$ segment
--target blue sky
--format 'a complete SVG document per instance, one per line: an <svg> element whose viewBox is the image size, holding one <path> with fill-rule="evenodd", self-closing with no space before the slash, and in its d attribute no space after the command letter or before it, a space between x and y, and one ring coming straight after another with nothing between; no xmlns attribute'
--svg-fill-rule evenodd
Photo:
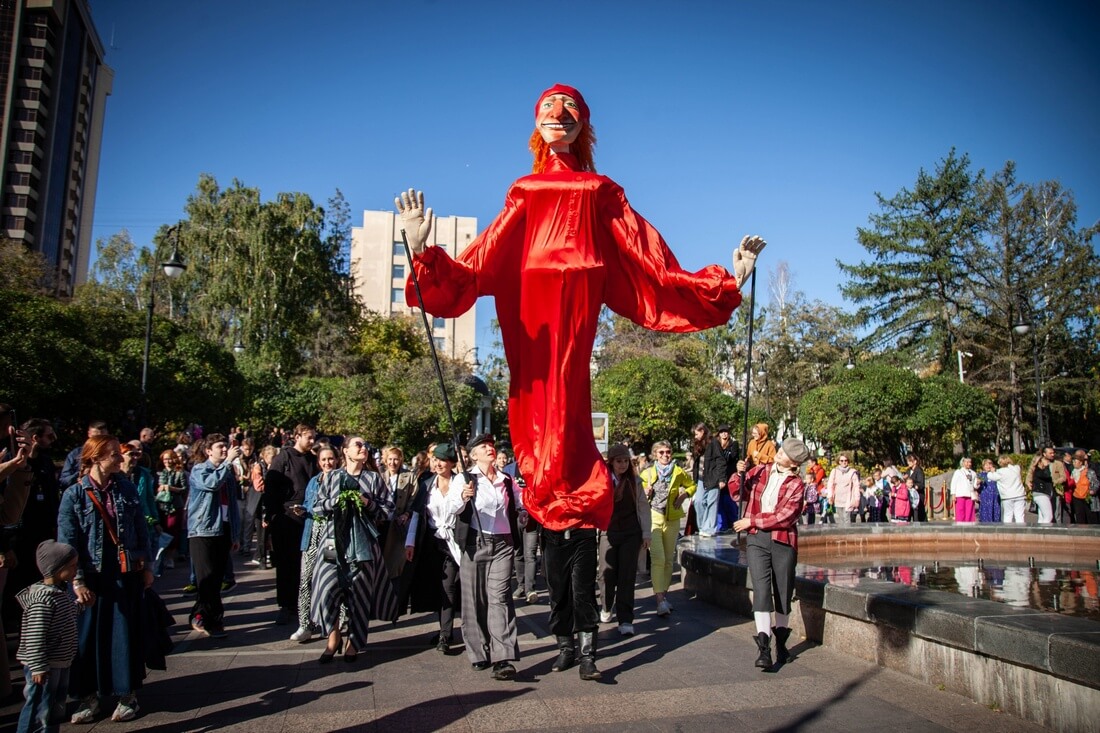
<svg viewBox="0 0 1100 733"><path fill-rule="evenodd" d="M1080 227L1100 220L1100 48L1093 39L1100 15L1096 2L945 1L653 2L646 0L575 3L414 0L408 2L251 0L92 0L92 12L116 78L107 111L95 217L95 239L127 228L140 247L149 243L158 226L178 220L201 172L211 173L225 186L235 177L270 198L283 191L305 191L321 204L341 188L359 225L362 210L390 208L395 191L416 185L439 214L476 216L483 228L500 209L508 184L531 169L527 145L536 95L555 82L572 84L586 96L598 136L596 168L623 185L633 206L656 226L688 270L714 262L729 266L731 249L744 233L759 233L770 242L760 262L763 275L780 260L789 261L797 287L816 299L841 305L836 258L850 263L863 257L855 233L877 209L875 192L891 196L955 148L990 173L1014 159L1020 181L1059 180L1077 196ZM487 347L491 300L479 304L479 342Z"/></svg>

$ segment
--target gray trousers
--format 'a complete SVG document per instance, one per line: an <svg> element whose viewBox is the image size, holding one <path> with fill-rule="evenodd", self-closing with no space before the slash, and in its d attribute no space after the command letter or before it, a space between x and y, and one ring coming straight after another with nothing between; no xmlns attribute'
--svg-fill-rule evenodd
<svg viewBox="0 0 1100 733"><path fill-rule="evenodd" d="M772 541L770 532L760 531L748 535L747 546L747 558L753 586L753 612L769 612L774 611L784 614L790 614L793 594L797 553L792 546Z"/></svg>
<svg viewBox="0 0 1100 733"><path fill-rule="evenodd" d="M481 543L477 543L478 533L471 528L459 568L460 586L462 601L462 634L470 663L519 661L519 652L514 605L511 593L514 550L511 535L481 535Z"/></svg>

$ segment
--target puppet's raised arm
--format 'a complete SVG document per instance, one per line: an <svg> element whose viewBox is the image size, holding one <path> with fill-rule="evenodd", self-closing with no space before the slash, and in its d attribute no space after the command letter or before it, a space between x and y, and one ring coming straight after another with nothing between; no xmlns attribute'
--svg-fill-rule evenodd
<svg viewBox="0 0 1100 733"><path fill-rule="evenodd" d="M739 284L747 278L764 243L759 237L746 237L734 258L736 276L718 265L708 266L696 272L685 271L656 229L630 206L621 187L613 183L601 195L600 214L606 230L610 235L614 245L603 250L609 268L605 301L612 310L647 328L663 331L684 332L701 330L724 324L741 301Z"/></svg>
<svg viewBox="0 0 1100 733"><path fill-rule="evenodd" d="M509 191L504 208L487 228L454 260L443 247L426 246L432 223L432 209L424 209L424 194L411 189L395 200L413 255L412 270L406 283L406 303L411 307L419 307L412 277L414 271L418 280L426 311L436 316L447 318L457 317L469 310L479 296L492 295L500 265L509 257L518 257L521 245L523 209L521 197ZM413 229L416 231L417 246L414 247Z"/></svg>

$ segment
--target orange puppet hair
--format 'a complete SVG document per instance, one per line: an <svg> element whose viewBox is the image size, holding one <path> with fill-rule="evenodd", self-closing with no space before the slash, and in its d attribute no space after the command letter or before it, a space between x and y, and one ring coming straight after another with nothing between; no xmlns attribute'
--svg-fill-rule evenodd
<svg viewBox="0 0 1100 733"><path fill-rule="evenodd" d="M585 122L577 139L570 147L570 152L578 159L581 171L596 173L593 157L593 153L596 143L596 135L593 127L589 122ZM534 156L532 172L536 174L545 172L552 153L550 147L543 139L537 128L530 138L529 147Z"/></svg>

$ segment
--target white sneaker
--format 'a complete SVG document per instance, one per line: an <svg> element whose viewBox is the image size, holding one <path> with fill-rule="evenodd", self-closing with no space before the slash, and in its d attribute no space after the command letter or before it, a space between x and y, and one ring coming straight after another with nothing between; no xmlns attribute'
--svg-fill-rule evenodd
<svg viewBox="0 0 1100 733"><path fill-rule="evenodd" d="M666 617L670 615L671 609L670 605L667 601L661 600L657 605L656 615L662 617Z"/></svg>
<svg viewBox="0 0 1100 733"><path fill-rule="evenodd" d="M600 623L611 623L613 620L613 616L611 612L604 610L600 610Z"/></svg>
<svg viewBox="0 0 1100 733"><path fill-rule="evenodd" d="M71 723L75 725L94 722L95 718L99 715L100 709L97 696L93 695L83 699L79 708L71 717Z"/></svg>
<svg viewBox="0 0 1100 733"><path fill-rule="evenodd" d="M313 634L312 629L308 626L301 626L290 636L290 640L299 643L305 643L311 640Z"/></svg>
<svg viewBox="0 0 1100 733"><path fill-rule="evenodd" d="M623 623L619 625L618 630L621 636L627 636L625 637L633 636L635 632L632 624L627 623Z"/></svg>
<svg viewBox="0 0 1100 733"><path fill-rule="evenodd" d="M110 720L117 722L124 722L132 720L135 718L140 709L135 696L130 696L129 698L121 698Z"/></svg>

